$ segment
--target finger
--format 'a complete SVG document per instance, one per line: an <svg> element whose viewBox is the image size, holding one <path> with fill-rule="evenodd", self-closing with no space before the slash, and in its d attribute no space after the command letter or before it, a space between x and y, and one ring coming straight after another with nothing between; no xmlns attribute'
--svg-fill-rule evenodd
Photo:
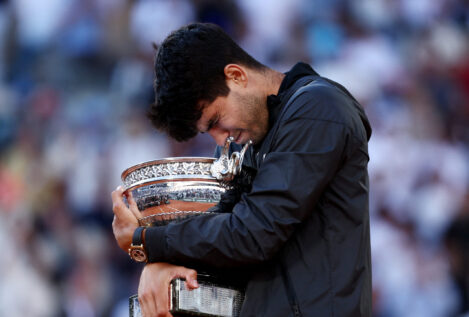
<svg viewBox="0 0 469 317"><path fill-rule="evenodd" d="M117 229L118 225L118 221L115 215L114 215L112 223L112 228L115 235L115 232L118 228Z"/></svg>
<svg viewBox="0 0 469 317"><path fill-rule="evenodd" d="M191 269L186 269L185 274L186 284L189 290L195 289L199 287L197 279L197 273L195 270Z"/></svg>
<svg viewBox="0 0 469 317"><path fill-rule="evenodd" d="M123 200L123 189L120 185L116 190L114 190L111 194L113 205L113 210L114 214L118 217L125 217L130 211L125 204Z"/></svg>
<svg viewBox="0 0 469 317"><path fill-rule="evenodd" d="M125 205L123 199L123 191L121 186L119 186L111 193L111 197L113 204L113 210L115 205L119 206L124 205Z"/></svg>
<svg viewBox="0 0 469 317"><path fill-rule="evenodd" d="M190 290L195 289L199 287L197 280L197 273L195 270L186 268L187 267L178 267L176 273L173 277L174 278L184 278L186 283L186 285Z"/></svg>
<svg viewBox="0 0 469 317"><path fill-rule="evenodd" d="M127 198L129 203L129 207L132 212L137 219L141 218L142 216L141 212L140 212L135 200L134 200L133 196L131 192L130 191L127 195Z"/></svg>
<svg viewBox="0 0 469 317"><path fill-rule="evenodd" d="M124 187L120 185L112 192L115 193L119 196L122 196L124 192Z"/></svg>

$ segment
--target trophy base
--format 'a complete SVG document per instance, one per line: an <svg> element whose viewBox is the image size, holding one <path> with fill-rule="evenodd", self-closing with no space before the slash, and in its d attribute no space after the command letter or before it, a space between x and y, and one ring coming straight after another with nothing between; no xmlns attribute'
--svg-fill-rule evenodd
<svg viewBox="0 0 469 317"><path fill-rule="evenodd" d="M239 316L244 296L244 291L228 286L219 284L199 275L198 278L199 288L192 290L188 290L183 279L174 279L170 285L170 312L175 316L195 316L218 317L235 317ZM137 295L129 297L129 317L142 317Z"/></svg>

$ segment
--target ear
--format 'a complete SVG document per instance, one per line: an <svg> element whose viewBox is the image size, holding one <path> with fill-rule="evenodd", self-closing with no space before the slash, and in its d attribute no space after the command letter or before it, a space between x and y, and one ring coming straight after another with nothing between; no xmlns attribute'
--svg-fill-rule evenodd
<svg viewBox="0 0 469 317"><path fill-rule="evenodd" d="M227 81L231 81L233 84L240 85L243 87L247 87L248 77L246 68L240 65L236 64L227 64L224 69L225 77Z"/></svg>

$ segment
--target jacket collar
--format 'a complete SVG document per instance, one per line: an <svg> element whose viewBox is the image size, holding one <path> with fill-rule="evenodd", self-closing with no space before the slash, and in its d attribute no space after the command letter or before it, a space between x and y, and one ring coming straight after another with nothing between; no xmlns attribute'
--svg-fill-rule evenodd
<svg viewBox="0 0 469 317"><path fill-rule="evenodd" d="M299 62L289 71L284 74L286 75L283 79L278 92L277 95L269 95L267 98L267 105L269 113L269 127L272 127L275 122L276 121L281 109L280 105L285 94L288 90L296 81L302 77L306 76L315 75L319 75L311 67L311 66L303 62Z"/></svg>

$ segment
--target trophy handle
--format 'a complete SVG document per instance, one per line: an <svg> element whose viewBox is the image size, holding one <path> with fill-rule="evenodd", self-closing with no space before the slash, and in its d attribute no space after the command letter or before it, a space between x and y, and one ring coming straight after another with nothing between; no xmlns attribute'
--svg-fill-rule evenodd
<svg viewBox="0 0 469 317"><path fill-rule="evenodd" d="M233 137L228 137L225 141L225 143L219 158L212 163L210 170L212 176L222 183L227 183L231 181L234 177L240 173L244 156L248 148L252 143L251 139L245 144L240 152L233 152L230 159L228 155L230 145L234 139Z"/></svg>

